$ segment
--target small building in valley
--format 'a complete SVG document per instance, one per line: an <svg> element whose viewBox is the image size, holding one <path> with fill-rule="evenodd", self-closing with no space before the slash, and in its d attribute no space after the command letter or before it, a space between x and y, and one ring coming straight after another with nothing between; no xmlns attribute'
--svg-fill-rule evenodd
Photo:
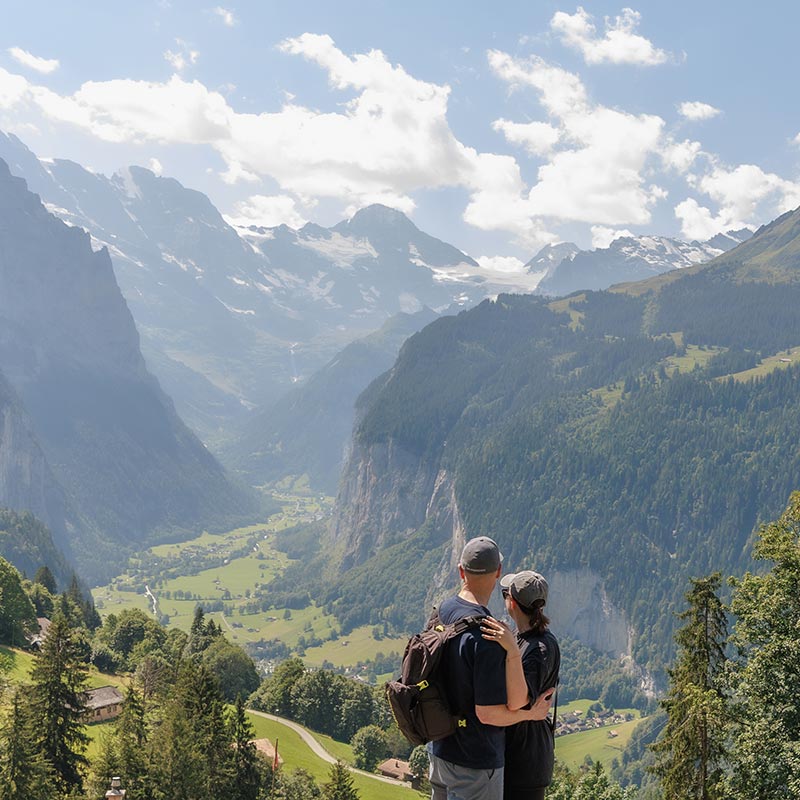
<svg viewBox="0 0 800 800"><path fill-rule="evenodd" d="M418 781L411 772L409 763L395 758L390 758L378 765L377 772L385 777L393 778L397 780L411 783L414 788L417 788Z"/></svg>
<svg viewBox="0 0 800 800"><path fill-rule="evenodd" d="M109 685L86 691L86 710L85 719L87 723L100 722L115 718L121 713L124 697L116 687Z"/></svg>

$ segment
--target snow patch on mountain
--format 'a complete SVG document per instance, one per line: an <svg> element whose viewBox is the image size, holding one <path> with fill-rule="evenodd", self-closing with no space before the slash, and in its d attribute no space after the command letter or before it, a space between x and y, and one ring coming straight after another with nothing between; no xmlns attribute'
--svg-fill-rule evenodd
<svg viewBox="0 0 800 800"><path fill-rule="evenodd" d="M311 250L332 262L335 266L346 269L351 268L356 260L366 257L371 258L378 258L378 253L367 239L358 239L344 236L337 232L332 232L326 237L318 237L298 238L297 242L298 246Z"/></svg>

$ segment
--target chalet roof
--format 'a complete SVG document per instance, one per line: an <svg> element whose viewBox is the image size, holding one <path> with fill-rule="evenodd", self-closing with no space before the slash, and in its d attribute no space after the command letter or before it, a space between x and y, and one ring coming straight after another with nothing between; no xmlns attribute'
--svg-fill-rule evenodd
<svg viewBox="0 0 800 800"><path fill-rule="evenodd" d="M257 752L262 753L271 763L274 759L275 755L275 749L273 743L267 738L253 739L251 744L254 744ZM281 764L284 762L279 752L278 759L278 763Z"/></svg>
<svg viewBox="0 0 800 800"><path fill-rule="evenodd" d="M395 758L390 758L379 764L377 768L379 772L387 776L397 777L400 780L409 780L412 776L409 763Z"/></svg>
<svg viewBox="0 0 800 800"><path fill-rule="evenodd" d="M124 697L116 687L109 685L86 691L86 706L88 710L97 710L112 705L116 705L124 702Z"/></svg>

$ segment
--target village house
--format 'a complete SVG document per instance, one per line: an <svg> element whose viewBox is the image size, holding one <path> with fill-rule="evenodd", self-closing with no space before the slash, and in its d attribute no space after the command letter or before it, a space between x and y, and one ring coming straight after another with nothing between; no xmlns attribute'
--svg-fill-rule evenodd
<svg viewBox="0 0 800 800"><path fill-rule="evenodd" d="M251 742L255 747L257 752L263 755L266 760L275 767L275 747L269 739L265 738L251 740ZM278 753L277 761L277 765L280 766L283 764L283 759Z"/></svg>
<svg viewBox="0 0 800 800"><path fill-rule="evenodd" d="M86 691L86 703L85 722L90 723L101 722L115 718L121 713L124 697L116 687L109 685Z"/></svg>
<svg viewBox="0 0 800 800"><path fill-rule="evenodd" d="M395 758L390 758L378 765L377 769L378 773L385 777L393 778L396 780L407 782L411 784L412 788L418 788L419 780L412 775L409 763Z"/></svg>

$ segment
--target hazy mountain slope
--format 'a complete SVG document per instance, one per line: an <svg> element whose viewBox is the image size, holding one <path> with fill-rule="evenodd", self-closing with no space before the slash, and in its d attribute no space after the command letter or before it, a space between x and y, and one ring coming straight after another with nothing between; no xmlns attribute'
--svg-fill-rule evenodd
<svg viewBox="0 0 800 800"><path fill-rule="evenodd" d="M13 165L12 171L27 179L52 213L91 232L96 249L105 244L109 249L117 279L139 329L148 363L175 401L182 418L209 440L218 438L219 430L245 416L248 408L272 403L299 379L307 378L351 341L375 330L395 313L473 304L504 289L481 276L477 263L462 252L418 230L403 213L375 205L329 229L310 224L297 231L287 228L233 228L204 195L137 166L123 169L111 177L96 174L75 163L58 159L40 162L16 136L0 134L0 156Z"/></svg>
<svg viewBox="0 0 800 800"><path fill-rule="evenodd" d="M253 413L240 434L221 454L224 463L238 471L251 483L265 483L289 475L307 474L313 487L329 493L335 492L352 430L356 398L372 380L391 366L403 342L437 316L433 311L425 310L412 315L400 314L391 317L379 331L349 344L332 361L272 406Z"/></svg>
<svg viewBox="0 0 800 800"><path fill-rule="evenodd" d="M254 502L230 484L221 467L179 419L168 399L145 367L134 322L116 283L108 252L93 252L86 232L69 227L48 213L20 178L12 177L4 162L0 162L0 366L22 402L49 465L77 510L101 532L105 542L124 546L145 541L158 531L201 524L254 511ZM84 568L94 549L80 530L66 532Z"/></svg>

